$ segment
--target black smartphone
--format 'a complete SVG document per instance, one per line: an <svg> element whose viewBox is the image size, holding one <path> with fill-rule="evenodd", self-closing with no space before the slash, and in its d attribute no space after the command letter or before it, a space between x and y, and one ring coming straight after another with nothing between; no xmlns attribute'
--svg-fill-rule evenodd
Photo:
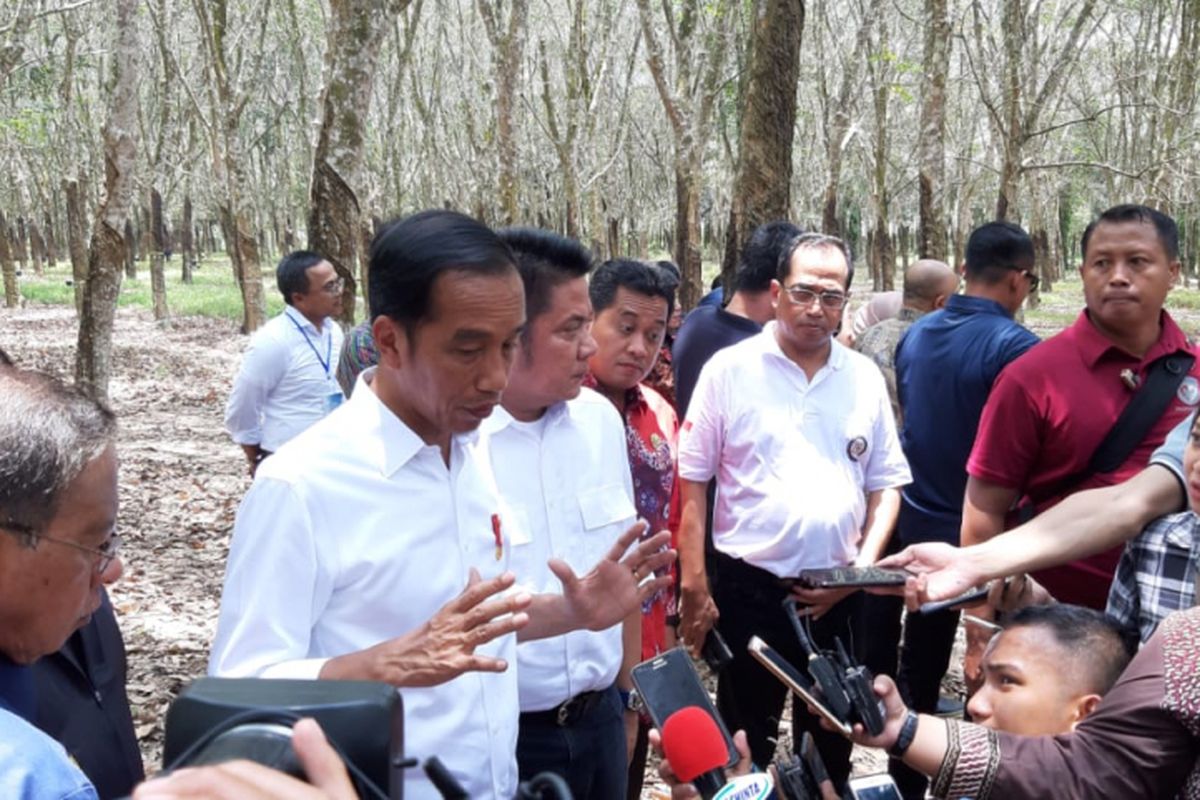
<svg viewBox="0 0 1200 800"><path fill-rule="evenodd" d="M832 588L851 587L860 588L898 586L904 586L909 573L901 569L890 569L871 566L865 567L845 567L802 570L794 581L805 588Z"/></svg>
<svg viewBox="0 0 1200 800"><path fill-rule="evenodd" d="M944 600L924 603L919 608L919 613L927 614L950 609L965 604L971 604L986 599L989 593L990 585L986 584L968 591L958 596Z"/></svg>
<svg viewBox="0 0 1200 800"><path fill-rule="evenodd" d="M701 657L714 673L719 673L733 661L733 654L724 639L716 628L711 628L706 637L701 652Z"/></svg>
<svg viewBox="0 0 1200 800"><path fill-rule="evenodd" d="M727 730L699 676L685 648L678 647L634 666L630 674L639 696L656 728L660 730L667 719L678 710L690 706L698 706L709 714L716 722L726 743L729 756L726 766L731 766L739 761L739 755Z"/></svg>

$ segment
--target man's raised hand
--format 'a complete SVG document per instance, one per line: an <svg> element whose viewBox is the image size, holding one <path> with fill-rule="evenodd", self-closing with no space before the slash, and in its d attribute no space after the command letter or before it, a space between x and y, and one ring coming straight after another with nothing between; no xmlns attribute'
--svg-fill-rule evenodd
<svg viewBox="0 0 1200 800"><path fill-rule="evenodd" d="M639 521L622 534L607 554L585 576L577 577L566 561L552 558L547 565L562 584L564 596L577 627L595 631L606 629L622 621L655 593L670 586L671 575L656 576L652 574L672 564L677 553L669 548L670 532L662 531L630 547L648 529L645 521Z"/></svg>
<svg viewBox="0 0 1200 800"><path fill-rule="evenodd" d="M472 568L468 583L463 592L439 609L430 620L416 630L361 651L332 659L321 669L320 678L374 680L398 686L418 687L439 685L469 671L502 672L509 666L505 660L475 653L479 646L520 629L530 622L525 611L533 600L527 592L498 597L513 585L515 578L511 572L483 581L476 570Z"/></svg>

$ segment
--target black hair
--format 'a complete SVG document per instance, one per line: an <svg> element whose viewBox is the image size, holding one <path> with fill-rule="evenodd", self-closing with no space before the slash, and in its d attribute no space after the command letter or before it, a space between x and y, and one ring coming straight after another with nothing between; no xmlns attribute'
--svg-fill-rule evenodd
<svg viewBox="0 0 1200 800"><path fill-rule="evenodd" d="M777 278L779 263L783 249L804 233L801 228L789 222L780 220L766 223L757 227L753 232L742 250L734 280L734 290L756 293L769 290L772 280Z"/></svg>
<svg viewBox="0 0 1200 800"><path fill-rule="evenodd" d="M1094 609L1063 603L1053 603L1026 607L1016 612L1005 625L1005 629L1016 627L1039 627L1049 631L1061 647L1074 655L1091 683L1087 688L1090 693L1104 695L1117 680L1137 651L1138 641L1137 631L1125 629L1112 618Z"/></svg>
<svg viewBox="0 0 1200 800"><path fill-rule="evenodd" d="M661 297L667 301L667 320L672 316L674 304L674 296L678 283L670 273L657 265L630 259L612 259L601 264L594 272L589 285L589 293L594 312L598 314L612 305L615 300L617 290L623 287L633 292L652 297Z"/></svg>
<svg viewBox="0 0 1200 800"><path fill-rule="evenodd" d="M307 270L325 260L321 255L309 250L298 250L285 255L280 261L276 268L277 286L286 304L292 305L294 294L306 294L309 290Z"/></svg>
<svg viewBox="0 0 1200 800"><path fill-rule="evenodd" d="M659 260L653 263L663 270L674 279L676 286L680 284L682 280L682 274L678 266L673 261L667 260Z"/></svg>
<svg viewBox="0 0 1200 800"><path fill-rule="evenodd" d="M453 271L490 275L499 275L516 269L516 260L510 248L490 229L479 221L458 212L434 209L421 212L388 223L379 230L371 244L368 291L373 317L386 316L402 324L410 334L429 316L433 284L442 273Z"/></svg>
<svg viewBox="0 0 1200 800"><path fill-rule="evenodd" d="M968 239L965 256L965 275L967 279L989 285L999 283L1013 270L1032 270L1035 264L1035 253L1032 240L1027 232L1016 224L1005 221L993 221L980 226L973 231Z"/></svg>
<svg viewBox="0 0 1200 800"><path fill-rule="evenodd" d="M1173 218L1157 210L1144 205L1132 204L1122 204L1107 209L1087 226L1081 237L1081 255L1086 259L1087 247L1092 234L1099 225L1105 223L1115 224L1133 222L1152 224L1155 228L1160 243L1169 261L1177 261L1179 257L1179 235L1177 225Z"/></svg>
<svg viewBox="0 0 1200 800"><path fill-rule="evenodd" d="M496 231L498 238L511 249L524 286L525 294L526 318L529 323L549 307L550 294L558 286L573 279L584 277L590 272L593 261L591 252L579 242L550 231L529 227L511 227Z"/></svg>
<svg viewBox="0 0 1200 800"><path fill-rule="evenodd" d="M847 266L847 275L844 287L848 290L851 284L854 272L853 259L848 243L842 239L831 235L816 233L803 233L790 240L784 248L780 250L776 271L776 278L782 283L786 282L791 270L790 262L794 253L800 249L835 249L843 255Z"/></svg>

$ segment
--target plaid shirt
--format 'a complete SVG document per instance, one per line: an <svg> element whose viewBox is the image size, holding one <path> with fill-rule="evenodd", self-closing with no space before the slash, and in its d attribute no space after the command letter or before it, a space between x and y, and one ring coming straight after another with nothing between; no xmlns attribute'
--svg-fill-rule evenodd
<svg viewBox="0 0 1200 800"><path fill-rule="evenodd" d="M1108 598L1106 613L1125 627L1138 629L1142 643L1148 640L1162 620L1172 612L1189 608L1196 604L1197 570L1200 559L1200 517L1190 511L1162 516L1150 524L1134 539L1127 543L1116 571Z"/></svg>

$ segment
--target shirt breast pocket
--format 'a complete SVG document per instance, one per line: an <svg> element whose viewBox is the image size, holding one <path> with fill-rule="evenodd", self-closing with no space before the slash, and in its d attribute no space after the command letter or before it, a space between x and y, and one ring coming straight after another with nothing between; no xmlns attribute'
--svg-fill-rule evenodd
<svg viewBox="0 0 1200 800"><path fill-rule="evenodd" d="M594 553L603 554L615 539L624 531L624 527L614 528L636 517L636 510L624 487L620 485L609 485L579 492L577 496L583 529L588 535L590 549Z"/></svg>

